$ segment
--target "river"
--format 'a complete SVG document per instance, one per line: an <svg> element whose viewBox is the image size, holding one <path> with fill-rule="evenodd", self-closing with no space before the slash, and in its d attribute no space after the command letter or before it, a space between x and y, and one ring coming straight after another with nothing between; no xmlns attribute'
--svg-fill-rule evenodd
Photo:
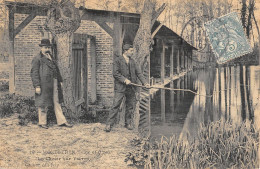
<svg viewBox="0 0 260 169"><path fill-rule="evenodd" d="M161 111L161 99L161 91L157 92L151 100L151 136L158 139L163 135L167 137L174 135L180 138L191 138L196 137L201 123L205 124L223 118L227 120L232 120L233 122L240 123L245 120L250 120L254 122L259 129L260 121L260 66L233 66L229 67L223 67L199 70L193 71L188 73L182 78L173 81L166 87L173 87L177 89L189 89L198 93L199 95L188 92L181 91L173 92L165 89L165 113Z"/></svg>

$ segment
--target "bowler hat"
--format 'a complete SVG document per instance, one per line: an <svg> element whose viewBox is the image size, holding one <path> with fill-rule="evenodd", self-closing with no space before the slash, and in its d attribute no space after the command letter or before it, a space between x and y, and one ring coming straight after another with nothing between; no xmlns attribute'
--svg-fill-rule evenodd
<svg viewBox="0 0 260 169"><path fill-rule="evenodd" d="M45 46L52 46L49 39L42 39L40 44L39 45L40 47Z"/></svg>
<svg viewBox="0 0 260 169"><path fill-rule="evenodd" d="M123 50L128 50L129 48L133 48L133 45L132 45L128 43L127 43L123 45Z"/></svg>

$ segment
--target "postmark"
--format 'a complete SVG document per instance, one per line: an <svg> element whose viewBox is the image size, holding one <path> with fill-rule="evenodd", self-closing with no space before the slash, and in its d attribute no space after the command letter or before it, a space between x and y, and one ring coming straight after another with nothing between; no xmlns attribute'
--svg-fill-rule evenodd
<svg viewBox="0 0 260 169"><path fill-rule="evenodd" d="M214 53L218 63L221 64L225 63L233 59L244 55L253 51L245 35L242 25L236 12L233 12L213 20L205 23L204 25L207 35L209 41L213 52Z"/></svg>

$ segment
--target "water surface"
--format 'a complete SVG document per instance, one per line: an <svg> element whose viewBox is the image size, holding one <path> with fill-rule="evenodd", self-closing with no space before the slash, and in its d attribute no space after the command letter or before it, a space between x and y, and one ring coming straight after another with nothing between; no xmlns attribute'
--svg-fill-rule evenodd
<svg viewBox="0 0 260 169"><path fill-rule="evenodd" d="M210 122L219 120L221 118L239 123L245 120L252 120L256 125L260 124L259 116L260 112L260 66L234 66L230 67L224 67L201 70L190 72L183 77L172 82L166 87L170 87L185 89L190 89L200 94L199 96L189 92L178 91L174 93L165 89L165 113L161 113L161 90L151 99L151 135L158 139L163 135L167 137L174 135L181 138L191 138L196 137L201 123L205 124ZM205 97L205 95L209 96L213 97Z"/></svg>

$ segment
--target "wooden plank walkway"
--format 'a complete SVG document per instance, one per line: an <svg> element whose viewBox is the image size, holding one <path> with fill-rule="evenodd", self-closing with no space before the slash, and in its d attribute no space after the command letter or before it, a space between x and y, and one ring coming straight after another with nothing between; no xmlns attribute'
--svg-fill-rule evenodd
<svg viewBox="0 0 260 169"><path fill-rule="evenodd" d="M187 71L184 71L178 74L174 74L172 78L170 77L165 77L163 85L162 83L161 85L160 81L155 84L154 84L150 86L157 87L163 87L167 85L172 81L180 78L184 76L190 71L192 71L192 69L188 69ZM150 91L150 95L153 96L159 91L157 90L159 90L161 89L151 88Z"/></svg>

